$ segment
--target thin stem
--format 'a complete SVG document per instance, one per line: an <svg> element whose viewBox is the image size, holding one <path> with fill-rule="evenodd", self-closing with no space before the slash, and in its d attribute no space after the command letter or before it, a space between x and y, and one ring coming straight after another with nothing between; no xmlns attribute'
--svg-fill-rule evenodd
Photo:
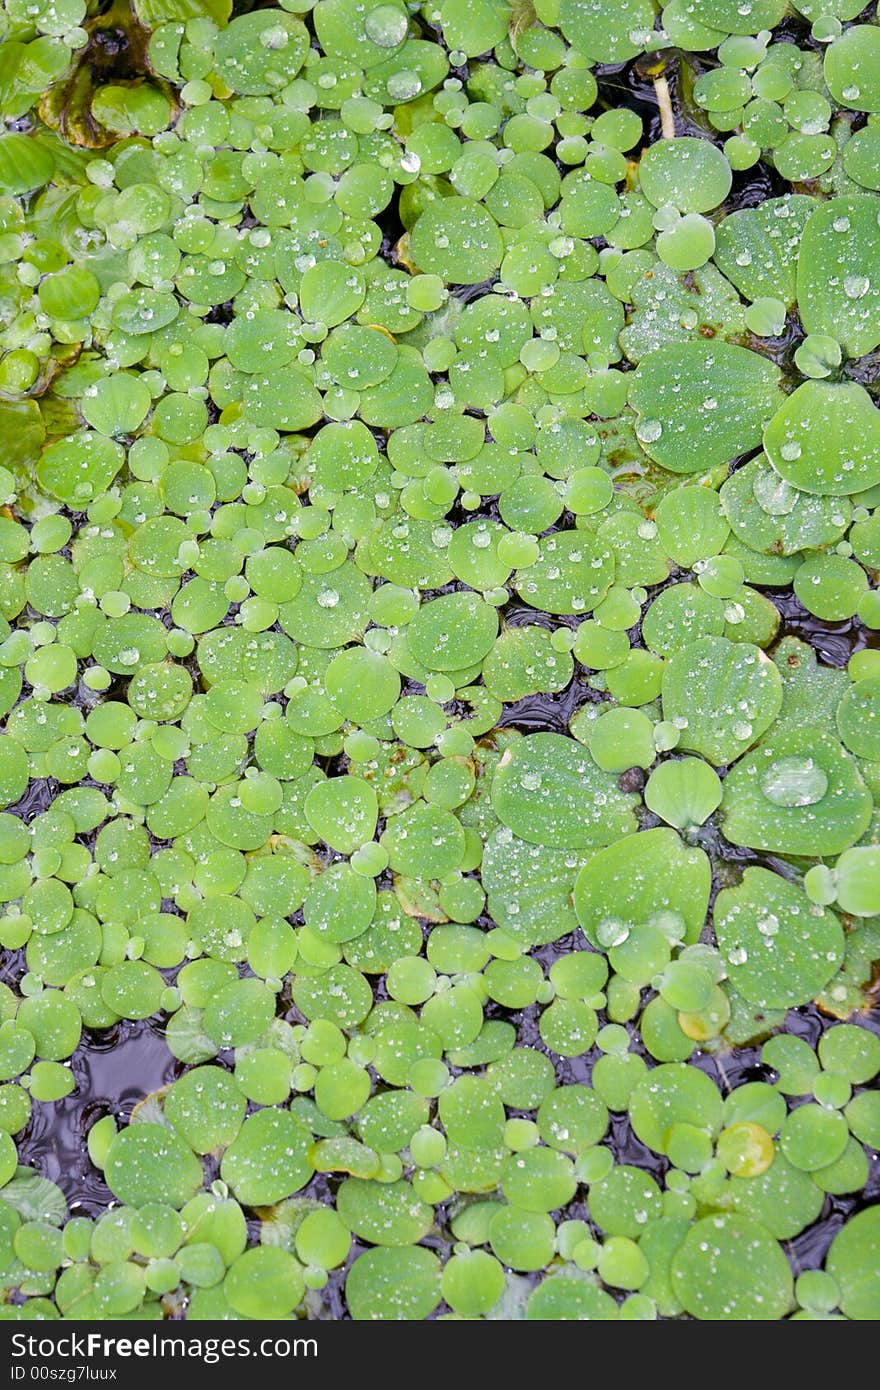
<svg viewBox="0 0 880 1390"><path fill-rule="evenodd" d="M720 1056L716 1056L715 1059L716 1066L722 1080L723 1085L728 1093L733 1089L726 1073Z"/></svg>
<svg viewBox="0 0 880 1390"><path fill-rule="evenodd" d="M661 119L661 131L663 138L671 139L676 137L675 120L667 78L661 73L653 78L653 84Z"/></svg>

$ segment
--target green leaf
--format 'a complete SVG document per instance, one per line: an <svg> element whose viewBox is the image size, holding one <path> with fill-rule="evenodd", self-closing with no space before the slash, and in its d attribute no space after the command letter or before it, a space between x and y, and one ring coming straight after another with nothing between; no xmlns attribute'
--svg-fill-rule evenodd
<svg viewBox="0 0 880 1390"><path fill-rule="evenodd" d="M723 341L710 345L700 342L668 344L645 356L631 379L629 401L640 417L635 431L647 454L673 473L703 473L717 464L726 464L760 444L763 429L779 404L780 371L763 357Z"/></svg>
<svg viewBox="0 0 880 1390"><path fill-rule="evenodd" d="M855 762L833 735L807 725L772 735L731 770L724 782L724 835L734 843L772 852L794 855L830 855L840 853L860 838L870 820L873 803Z"/></svg>
<svg viewBox="0 0 880 1390"><path fill-rule="evenodd" d="M786 1256L762 1225L739 1216L709 1215L692 1227L672 1262L673 1285L686 1311L700 1320L779 1320L790 1309L793 1296L793 1280Z"/></svg>
<svg viewBox="0 0 880 1390"><path fill-rule="evenodd" d="M630 808L634 799L619 791L614 778L599 770L588 753L576 741L555 734L539 733L525 737L507 749L497 765L492 782L492 804L500 820L522 839L550 847L572 849L595 848L628 833L635 826Z"/></svg>
<svg viewBox="0 0 880 1390"><path fill-rule="evenodd" d="M844 956L844 936L836 915L810 901L800 887L761 867L748 867L739 887L720 891L713 910L716 938L726 960L730 983L747 1001L760 1007L786 1009L812 1001L835 974Z"/></svg>
<svg viewBox="0 0 880 1390"><path fill-rule="evenodd" d="M700 753L718 767L731 763L768 730L779 712L782 702L782 682L777 668L759 648L747 643L734 643L723 637L711 636L696 640L672 657L663 673L663 716L681 729L679 748Z"/></svg>
<svg viewBox="0 0 880 1390"><path fill-rule="evenodd" d="M624 838L595 854L581 870L575 883L574 902L577 917L592 944L602 949L624 942L635 927L654 922L681 940L696 941L702 929L708 905L712 871L703 850L685 845L674 830L662 827Z"/></svg>

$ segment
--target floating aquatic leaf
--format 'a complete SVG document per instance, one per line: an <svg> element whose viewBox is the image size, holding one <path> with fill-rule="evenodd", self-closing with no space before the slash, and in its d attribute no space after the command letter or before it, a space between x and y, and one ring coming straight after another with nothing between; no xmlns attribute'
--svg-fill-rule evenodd
<svg viewBox="0 0 880 1390"><path fill-rule="evenodd" d="M439 1263L435 1254L424 1246L417 1245L398 1249L382 1246L362 1252L351 1266L346 1281L346 1296L352 1317L357 1320L422 1320L430 1316L440 1301L441 1292Z"/></svg>
<svg viewBox="0 0 880 1390"><path fill-rule="evenodd" d="M870 821L871 799L854 761L833 735L803 727L772 736L733 768L724 783L724 833L733 843L790 854L838 854L858 839Z"/></svg>
<svg viewBox="0 0 880 1390"><path fill-rule="evenodd" d="M844 938L838 918L831 912L809 901L802 889L761 867L748 867L740 887L721 890L714 907L715 936L727 962L728 975L734 988L752 1003L764 1008L787 1008L811 1001L835 974L843 958Z"/></svg>
<svg viewBox="0 0 880 1390"><path fill-rule="evenodd" d="M235 14L228 0L136 0L93 15L83 0L5 0L6 41L0 61L0 435L0 943L0 1236L12 1318L643 1320L871 1316L870 1152L880 1141L877 1041L865 1019L880 946L873 804L880 786L873 631L880 628L876 376L877 29L855 0L710 0L475 0L273 3ZM109 1199L57 1185L42 1175L47 1138L80 1114ZM822 1269L790 1270L777 1241L819 1251L826 1198L839 1228ZM763 1080L744 1082L742 1046L758 1039ZM789 1012L818 1005L808 1045ZM627 95L649 84L654 122Z"/></svg>
<svg viewBox="0 0 880 1390"><path fill-rule="evenodd" d="M806 223L816 209L813 200L801 194L787 194L783 197L768 199L757 207L738 210L723 219L717 230L714 261L746 298L753 301L765 296L774 297L790 307L797 297L796 278L799 252Z"/></svg>
<svg viewBox="0 0 880 1390"><path fill-rule="evenodd" d="M449 197L427 206L411 233L411 250L415 263L423 272L440 275L445 279L458 284L475 284L489 277L501 263L503 247L500 231L492 216L478 204L467 198Z"/></svg>
<svg viewBox="0 0 880 1390"><path fill-rule="evenodd" d="M809 334L824 334L838 341L849 356L857 357L871 351L880 340L874 319L880 288L872 285L871 276L880 244L880 229L877 224L875 200L866 195L833 199L814 211L804 226L798 260L797 284L798 300L803 323Z"/></svg>
<svg viewBox="0 0 880 1390"><path fill-rule="evenodd" d="M721 1098L713 1081L698 1070L683 1063L666 1063L646 1073L634 1088L630 1104L631 1123L638 1138L659 1153L665 1153L676 1136L674 1131L681 1125L694 1126L712 1136L721 1126Z"/></svg>
<svg viewBox="0 0 880 1390"><path fill-rule="evenodd" d="M709 141L691 137L679 137L656 142L643 155L639 168L640 185L648 198L657 208L672 204L682 213L693 214L708 211L722 203L730 190L732 177L729 164L722 152Z"/></svg>
<svg viewBox="0 0 880 1390"><path fill-rule="evenodd" d="M640 417L635 432L646 452L664 467L675 473L702 473L717 464L729 462L761 443L762 430L779 405L779 370L758 355L726 342L666 344L643 358L630 384L629 401Z"/></svg>
<svg viewBox="0 0 880 1390"><path fill-rule="evenodd" d="M822 497L799 489L759 457L735 472L724 484L720 492L722 506L736 536L752 549L786 555L831 544L844 534L851 515L851 505L847 497L837 496Z"/></svg>
<svg viewBox="0 0 880 1390"><path fill-rule="evenodd" d="M837 495L863 491L880 479L880 418L864 388L854 383L829 383L810 380L799 387L768 424L764 437L765 450L774 468L793 486L818 495Z"/></svg>
<svg viewBox="0 0 880 1390"><path fill-rule="evenodd" d="M243 1124L236 1138L225 1151L220 1173L240 1202L250 1206L271 1205L300 1190L308 1180L312 1167L307 1156L310 1143L310 1135L305 1125L293 1113L272 1109L265 1109L252 1114Z"/></svg>
<svg viewBox="0 0 880 1390"><path fill-rule="evenodd" d="M183 1141L167 1126L140 1122L120 1131L110 1146L104 1166L106 1180L117 1198L136 1208L148 1202L164 1201L179 1208L199 1189L202 1178L201 1165Z"/></svg>
<svg viewBox="0 0 880 1390"><path fill-rule="evenodd" d="M674 1286L685 1308L691 1315L701 1319L775 1320L784 1316L792 1303L792 1276L785 1256L778 1245L760 1224L738 1216L713 1215L704 1218L691 1229L673 1260L672 1271Z"/></svg>
<svg viewBox="0 0 880 1390"><path fill-rule="evenodd" d="M691 643L669 661L663 675L663 716L682 730L678 747L700 753L718 766L734 761L771 726L782 705L782 686L778 671L761 650L748 643L732 643L727 638L712 636Z"/></svg>
<svg viewBox="0 0 880 1390"><path fill-rule="evenodd" d="M873 26L856 24L837 36L826 52L824 63L824 75L831 95L845 106L855 110L873 112L880 109L880 44Z"/></svg>
<svg viewBox="0 0 880 1390"><path fill-rule="evenodd" d="M666 925L680 939L696 940L702 928L708 903L711 873L708 859L702 850L686 846L672 829L658 828L620 839L591 858L577 876L574 892L574 904L578 919L593 944L604 950L623 943L635 927L653 922L662 929Z"/></svg>
<svg viewBox="0 0 880 1390"><path fill-rule="evenodd" d="M722 802L722 785L716 773L699 759L684 758L663 762L654 770L645 788L645 804L669 824L680 830L685 830L702 824Z"/></svg>
<svg viewBox="0 0 880 1390"><path fill-rule="evenodd" d="M554 734L541 733L525 737L505 752L496 769L492 785L492 802L497 815L515 834L531 843L575 850L607 843L632 829L631 798L620 792L612 779L598 769L588 753L573 741Z"/></svg>
<svg viewBox="0 0 880 1390"><path fill-rule="evenodd" d="M527 945L540 944L558 939L573 930L576 922L570 899L571 892L581 859L577 852L538 845L517 837L505 827L495 832L486 843L482 863L482 878L489 897L489 908L494 920L514 937Z"/></svg>
<svg viewBox="0 0 880 1390"><path fill-rule="evenodd" d="M878 1222L876 1209L869 1209L852 1217L836 1236L828 1252L826 1266L841 1292L840 1306L847 1316L856 1320L870 1320L876 1316L877 1302L877 1287L876 1274L878 1258Z"/></svg>

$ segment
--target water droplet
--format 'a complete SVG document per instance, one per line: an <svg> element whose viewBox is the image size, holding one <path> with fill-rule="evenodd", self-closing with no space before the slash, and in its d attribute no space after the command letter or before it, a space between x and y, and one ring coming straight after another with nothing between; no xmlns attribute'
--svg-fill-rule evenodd
<svg viewBox="0 0 880 1390"><path fill-rule="evenodd" d="M639 422L635 431L637 436L641 442L648 443L655 442L661 437L663 428L661 422L655 419L646 419Z"/></svg>
<svg viewBox="0 0 880 1390"><path fill-rule="evenodd" d="M613 918L599 923L596 929L596 937L598 942L603 948L608 949L621 945L629 938L630 930L629 925L619 919Z"/></svg>
<svg viewBox="0 0 880 1390"><path fill-rule="evenodd" d="M761 779L761 789L765 798L775 805L789 807L812 805L822 800L828 788L828 779L824 769L811 757L789 756L774 760Z"/></svg>
<svg viewBox="0 0 880 1390"><path fill-rule="evenodd" d="M412 70L403 70L392 74L388 77L386 85L389 96L396 101L407 101L418 95L422 89L422 80L418 73Z"/></svg>
<svg viewBox="0 0 880 1390"><path fill-rule="evenodd" d="M278 50L286 47L289 40L289 35L286 29L280 25L276 25L264 30L260 36L260 42L262 46L270 50Z"/></svg>
<svg viewBox="0 0 880 1390"><path fill-rule="evenodd" d="M858 299L867 294L870 288L870 282L867 276L860 275L850 275L845 278L843 284L845 295L851 299Z"/></svg>
<svg viewBox="0 0 880 1390"><path fill-rule="evenodd" d="M406 35L408 23L406 14L390 4L380 6L368 13L364 21L364 29L368 38L381 47L392 48L402 42Z"/></svg>
<svg viewBox="0 0 880 1390"><path fill-rule="evenodd" d="M770 515L788 515L796 504L798 495L797 490L771 470L767 470L756 475L753 487L754 497L763 511ZM788 441L780 450L782 457L792 462L802 454L801 446L794 441Z"/></svg>

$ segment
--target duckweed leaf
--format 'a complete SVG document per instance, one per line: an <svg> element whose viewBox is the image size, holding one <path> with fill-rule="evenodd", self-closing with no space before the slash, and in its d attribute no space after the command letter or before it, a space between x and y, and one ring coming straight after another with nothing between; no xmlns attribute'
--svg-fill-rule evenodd
<svg viewBox="0 0 880 1390"><path fill-rule="evenodd" d="M873 112L880 110L880 43L872 25L855 24L837 36L826 52L824 63L825 79L834 98L850 109Z"/></svg>
<svg viewBox="0 0 880 1390"><path fill-rule="evenodd" d="M325 780L313 786L304 803L304 812L314 832L340 852L350 854L361 845L372 838L377 823L378 805L375 793L370 785L360 778L344 777Z"/></svg>
<svg viewBox="0 0 880 1390"><path fill-rule="evenodd" d="M245 1112L245 1102L231 1077L218 1067L196 1067L175 1082L166 1096L163 1108L167 1119L197 1153L205 1153L228 1145L238 1133Z"/></svg>
<svg viewBox="0 0 880 1390"><path fill-rule="evenodd" d="M663 716L681 728L680 748L699 752L718 767L732 762L772 725L782 705L782 685L778 670L760 649L748 643L733 643L723 636L709 636L691 643L669 661L663 673Z"/></svg>
<svg viewBox="0 0 880 1390"><path fill-rule="evenodd" d="M417 1245L400 1249L382 1246L363 1251L351 1266L346 1279L346 1297L354 1320L422 1320L430 1316L439 1302L441 1294L439 1262L435 1254L424 1246Z"/></svg>
<svg viewBox="0 0 880 1390"><path fill-rule="evenodd" d="M731 770L724 783L724 833L732 842L756 848L770 848L786 854L836 854L855 842L866 828L871 814L871 800L854 761L831 734L800 727L772 737Z"/></svg>
<svg viewBox="0 0 880 1390"><path fill-rule="evenodd" d="M611 584L614 572L613 552L606 546L583 531L555 533L540 541L538 557L515 576L514 585L523 600L531 606L553 613L580 614L591 612L605 596Z"/></svg>
<svg viewBox="0 0 880 1390"><path fill-rule="evenodd" d="M416 265L422 272L438 275L454 283L465 285L476 284L490 277L502 262L503 246L500 231L492 216L471 199L453 196L442 199L426 208L411 232L411 252Z"/></svg>
<svg viewBox="0 0 880 1390"><path fill-rule="evenodd" d="M234 91L249 95L258 95L276 90L286 85L299 71L308 49L308 34L300 20L282 11L254 13L238 16L218 36L215 51L218 72ZM266 66L266 51L271 53L271 66Z"/></svg>
<svg viewBox="0 0 880 1390"><path fill-rule="evenodd" d="M305 1290L305 1284L300 1266L290 1253L276 1247L263 1246L243 1252L232 1265L224 1279L224 1292L232 1308L244 1317L277 1319L287 1316L299 1302Z"/></svg>
<svg viewBox="0 0 880 1390"><path fill-rule="evenodd" d="M696 940L702 928L708 904L711 874L709 862L703 850L686 846L672 829L656 828L620 840L595 854L578 874L574 891L575 914L592 943L601 949L623 944L635 928L653 922L679 940Z"/></svg>
<svg viewBox="0 0 880 1390"><path fill-rule="evenodd" d="M608 0L563 0L559 12L559 25L568 41L589 59L604 63L621 62L633 57L639 52L643 37L646 42L654 26L654 12L646 0L624 0L618 4L613 4Z"/></svg>
<svg viewBox="0 0 880 1390"><path fill-rule="evenodd" d="M505 752L496 769L492 785L492 803L497 815L515 834L531 843L576 850L601 845L627 833L634 825L631 811L632 799L619 791L612 778L598 770L591 757L574 742L558 735L543 733L527 736Z"/></svg>
<svg viewBox="0 0 880 1390"><path fill-rule="evenodd" d="M482 880L488 894L490 912L494 920L507 932L527 946L558 940L574 929L576 921L571 904L571 893L581 858L575 851L551 848L520 839L505 827L495 832L486 842L482 863Z"/></svg>
<svg viewBox="0 0 880 1390"><path fill-rule="evenodd" d="M640 418L635 430L643 447L652 458L674 473L697 473L749 451L761 442L762 430L778 406L779 370L756 354L726 342L665 344L643 358L632 379L628 399Z"/></svg>
<svg viewBox="0 0 880 1390"><path fill-rule="evenodd" d="M840 1306L847 1317L857 1320L868 1320L876 1317L877 1301L876 1276L880 1230L876 1209L869 1209L852 1217L837 1234L828 1252L826 1267L841 1291Z"/></svg>
<svg viewBox="0 0 880 1390"><path fill-rule="evenodd" d="M847 495L872 487L880 478L880 417L867 392L859 384L806 381L798 388L768 423L764 436L764 446L769 460L778 473L796 489L820 495Z"/></svg>
<svg viewBox="0 0 880 1390"><path fill-rule="evenodd" d="M688 1233L672 1264L674 1287L686 1310L699 1319L775 1320L784 1316L792 1303L792 1275L782 1250L761 1225L738 1216L714 1215L703 1218Z"/></svg>
<svg viewBox="0 0 880 1390"><path fill-rule="evenodd" d="M494 641L498 630L498 615L491 606L470 593L456 593L435 599L423 605L408 626L407 633L408 642L414 656L429 670L448 672L462 671L486 656Z"/></svg>
<svg viewBox="0 0 880 1390"><path fill-rule="evenodd" d="M646 1073L634 1088L629 1106L632 1125L637 1137L656 1152L665 1153L676 1137L676 1129L682 1125L692 1126L713 1136L721 1126L721 1098L713 1081L697 1069L689 1067L686 1063L665 1063Z"/></svg>
<svg viewBox="0 0 880 1390"><path fill-rule="evenodd" d="M706 212L722 203L730 190L732 179L730 167L723 153L709 141L691 137L679 137L658 141L645 151L639 166L639 182L646 196L656 208L672 203L681 213L691 214Z"/></svg>
<svg viewBox="0 0 880 1390"><path fill-rule="evenodd" d="M54 172L54 161L48 149L23 133L13 131L5 134L0 142L0 180L6 193L15 194L29 193L47 183Z"/></svg>
<svg viewBox="0 0 880 1390"><path fill-rule="evenodd" d="M757 207L738 210L723 219L716 232L715 263L746 298L753 301L766 297L776 298L790 308L798 295L796 276L798 272L798 256L806 223L816 210L813 200L801 194L787 194L783 197L767 199Z"/></svg>
<svg viewBox="0 0 880 1390"><path fill-rule="evenodd" d="M844 941L841 925L833 913L809 901L801 889L763 868L748 867L740 887L722 890L715 903L714 918L716 937L726 960L731 983L749 1002L767 1008L787 1008L811 1001L835 974L843 957Z"/></svg>
<svg viewBox="0 0 880 1390"><path fill-rule="evenodd" d="M752 549L785 555L832 544L844 534L851 515L849 498L838 496L821 497L801 490L783 477L760 456L738 470L723 484L720 494L722 507L735 535Z"/></svg>
<svg viewBox="0 0 880 1390"><path fill-rule="evenodd" d="M433 1216L431 1208L417 1197L409 1183L402 1179L390 1184L373 1184L358 1178L347 1178L339 1190L338 1209L343 1219L354 1233L380 1246L387 1247L408 1246L422 1239L431 1227Z"/></svg>
<svg viewBox="0 0 880 1390"><path fill-rule="evenodd" d="M119 445L98 434L84 431L81 435L59 441L49 446L40 457L37 474L41 486L53 496L71 506L80 508L108 489L122 465L124 455Z"/></svg>
<svg viewBox="0 0 880 1390"><path fill-rule="evenodd" d="M747 5L739 4L734 0L722 0L716 6L708 0L696 0L690 12L696 22L715 28L732 35L752 35L778 24L786 10L781 0L754 0Z"/></svg>
<svg viewBox="0 0 880 1390"><path fill-rule="evenodd" d="M202 1181L201 1165L184 1142L167 1126L143 1122L121 1130L111 1144L104 1165L105 1178L116 1197L130 1206L139 1207L149 1202L166 1202L178 1209L195 1194Z"/></svg>
<svg viewBox="0 0 880 1390"><path fill-rule="evenodd" d="M722 802L722 784L716 773L698 758L682 758L661 763L652 773L645 788L645 804L670 825L681 831L703 824Z"/></svg>
<svg viewBox="0 0 880 1390"><path fill-rule="evenodd" d="M246 1206L267 1206L282 1200L300 1190L308 1180L312 1167L308 1157L312 1137L303 1122L290 1112L266 1108L247 1117L234 1141L226 1150L221 1165L221 1175L239 1201Z"/></svg>
<svg viewBox="0 0 880 1390"><path fill-rule="evenodd" d="M874 1270L869 1151L880 1141L877 1041L865 1020L880 944L873 804L880 785L873 630L880 627L876 375L877 30L855 0L703 0L553 0L238 6L223 0L140 0L94 16L82 0L8 0L0 74L0 398L0 849L0 1225L10 1318L633 1320L870 1317ZM68 1173L65 1192L43 1175L47 1140L80 1116L105 1189ZM764 1081L741 1079L756 1036ZM797 1283L776 1241L799 1242ZM839 1230L828 1252L826 1197Z"/></svg>

